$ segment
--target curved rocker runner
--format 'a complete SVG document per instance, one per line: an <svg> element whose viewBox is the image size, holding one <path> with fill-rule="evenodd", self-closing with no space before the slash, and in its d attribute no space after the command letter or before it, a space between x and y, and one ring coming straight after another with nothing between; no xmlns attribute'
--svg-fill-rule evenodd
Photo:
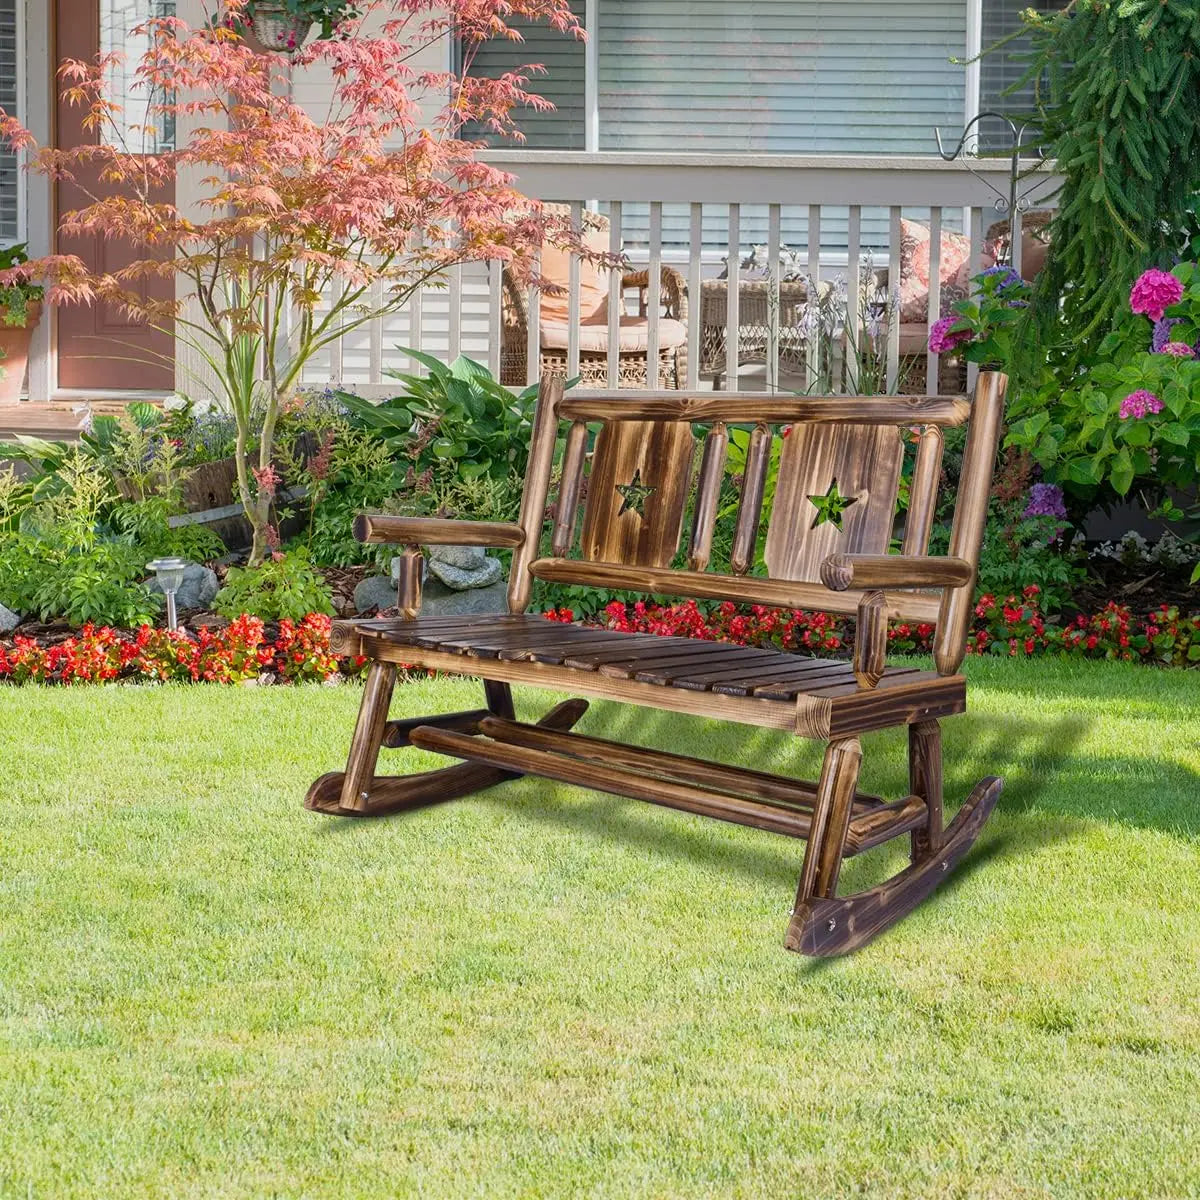
<svg viewBox="0 0 1200 1200"><path fill-rule="evenodd" d="M855 951L926 899L967 853L998 800L1001 780L982 779L948 825L943 824L941 721L967 706L962 664L1004 401L1005 376L982 373L972 402L962 397L783 397L763 394L610 392L564 397L559 376L546 377L540 389L520 518L513 524L365 515L354 522L359 540L402 544L398 619L336 622L333 649L372 660L346 769L317 779L305 803L313 811L346 816L377 816L458 798L522 775L537 775L807 840L786 948L817 957ZM853 662L810 659L779 651L566 625L526 613L535 578L598 587L622 587L659 595L825 610L857 617ZM565 700L533 724L516 721L510 688L513 682L791 732L826 743L820 779L811 783L574 733L588 701ZM513 549L508 613L486 617L420 616L421 544L483 544ZM388 711L399 663L483 678L486 704L464 712L388 721ZM891 801L859 791L860 734L898 726L909 729L910 794ZM750 426L727 575L708 570L731 425ZM949 550L942 558L927 555L941 474L943 427L969 424ZM848 897L836 894L842 860L902 836L909 837L911 865L880 885ZM887 620L937 623L934 671L886 664ZM377 775L379 752L411 745L461 760L454 766L407 776ZM908 507L901 529L894 529L905 440L917 441ZM773 433L787 425L770 513L763 512ZM544 527L559 425L568 426L552 523ZM673 568L688 516L687 569ZM767 577L748 573L762 559Z"/></svg>

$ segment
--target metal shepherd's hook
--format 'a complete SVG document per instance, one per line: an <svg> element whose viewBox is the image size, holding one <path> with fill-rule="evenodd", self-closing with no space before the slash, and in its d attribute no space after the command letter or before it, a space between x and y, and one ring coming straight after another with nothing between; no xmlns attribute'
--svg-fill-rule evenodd
<svg viewBox="0 0 1200 1200"><path fill-rule="evenodd" d="M1008 212L1010 229L1010 255L1019 238L1019 215L1022 208L1026 206L1025 195L1018 196L1018 182L1020 175L1020 159L1027 122L1023 121L1017 122L1006 115L995 111L988 110L979 113L965 125L956 146L949 153L945 149L940 128L933 128L939 155L945 161L953 161L960 158L967 163L969 169L997 198L995 207L999 212ZM992 118L1007 124L1011 137L1009 191L1007 197L970 166L971 153L966 149L973 128L986 118Z"/></svg>

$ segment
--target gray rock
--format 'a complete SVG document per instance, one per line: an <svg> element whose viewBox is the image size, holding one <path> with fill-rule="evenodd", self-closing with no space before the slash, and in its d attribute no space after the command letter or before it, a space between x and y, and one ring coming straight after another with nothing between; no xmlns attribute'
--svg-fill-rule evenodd
<svg viewBox="0 0 1200 1200"><path fill-rule="evenodd" d="M495 582L489 586L472 588L464 591L449 588L435 579L430 579L424 586L421 611L421 616L444 615L456 615L502 612L507 611L507 585L502 582Z"/></svg>
<svg viewBox="0 0 1200 1200"><path fill-rule="evenodd" d="M473 569L463 569L435 559L431 560L428 565L429 572L448 588L455 591L463 591L486 588L498 582L502 576L502 566L498 559L485 557L481 566Z"/></svg>
<svg viewBox="0 0 1200 1200"><path fill-rule="evenodd" d="M17 614L0 604L0 634L11 632L20 624L22 618Z"/></svg>
<svg viewBox="0 0 1200 1200"><path fill-rule="evenodd" d="M355 610L360 614L379 609L394 607L397 603L397 586L389 577L376 575L365 578L355 588L353 598Z"/></svg>
<svg viewBox="0 0 1200 1200"><path fill-rule="evenodd" d="M433 545L428 548L428 554L431 561L446 564L464 571L469 571L482 568L487 559L484 547L452 545L444 546Z"/></svg>
<svg viewBox="0 0 1200 1200"><path fill-rule="evenodd" d="M182 584L176 594L176 604L178 609L205 609L211 603L218 593L220 586L216 573L209 568L199 564L189 564L184 571ZM152 592L161 594L162 590L156 579L152 578L147 583L148 589Z"/></svg>

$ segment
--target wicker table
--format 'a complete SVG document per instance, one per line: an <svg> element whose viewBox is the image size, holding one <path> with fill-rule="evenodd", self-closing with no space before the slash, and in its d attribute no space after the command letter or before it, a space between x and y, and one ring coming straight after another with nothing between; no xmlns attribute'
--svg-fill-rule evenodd
<svg viewBox="0 0 1200 1200"><path fill-rule="evenodd" d="M798 374L803 372L805 364L805 339L801 329L801 321L807 297L807 285L802 281L780 281L777 318L772 322L770 296L767 280L742 280L738 287L738 366L750 362L767 362L773 324L778 336L779 367ZM728 280L707 280L700 284L700 323L701 329L700 374L712 376L717 385L726 369L726 328L728 297Z"/></svg>

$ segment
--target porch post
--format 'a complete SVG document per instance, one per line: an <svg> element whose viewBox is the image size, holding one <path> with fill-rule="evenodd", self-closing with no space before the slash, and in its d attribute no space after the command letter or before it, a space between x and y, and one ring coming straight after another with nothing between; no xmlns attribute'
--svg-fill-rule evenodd
<svg viewBox="0 0 1200 1200"><path fill-rule="evenodd" d="M51 144L55 98L54 85L54 64L51 56L52 34L51 26L53 5L44 0L26 0L22 17L23 37L18 47L18 58L24 50L23 90L20 116L41 145ZM31 258L49 254L54 250L54 197L51 183L45 176L21 170L21 186L24 190L25 225L23 232ZM58 387L54 344L55 313L52 307L44 306L42 318L34 330L30 349L28 385L30 401L47 401ZM28 156L23 152L19 160L23 169Z"/></svg>

